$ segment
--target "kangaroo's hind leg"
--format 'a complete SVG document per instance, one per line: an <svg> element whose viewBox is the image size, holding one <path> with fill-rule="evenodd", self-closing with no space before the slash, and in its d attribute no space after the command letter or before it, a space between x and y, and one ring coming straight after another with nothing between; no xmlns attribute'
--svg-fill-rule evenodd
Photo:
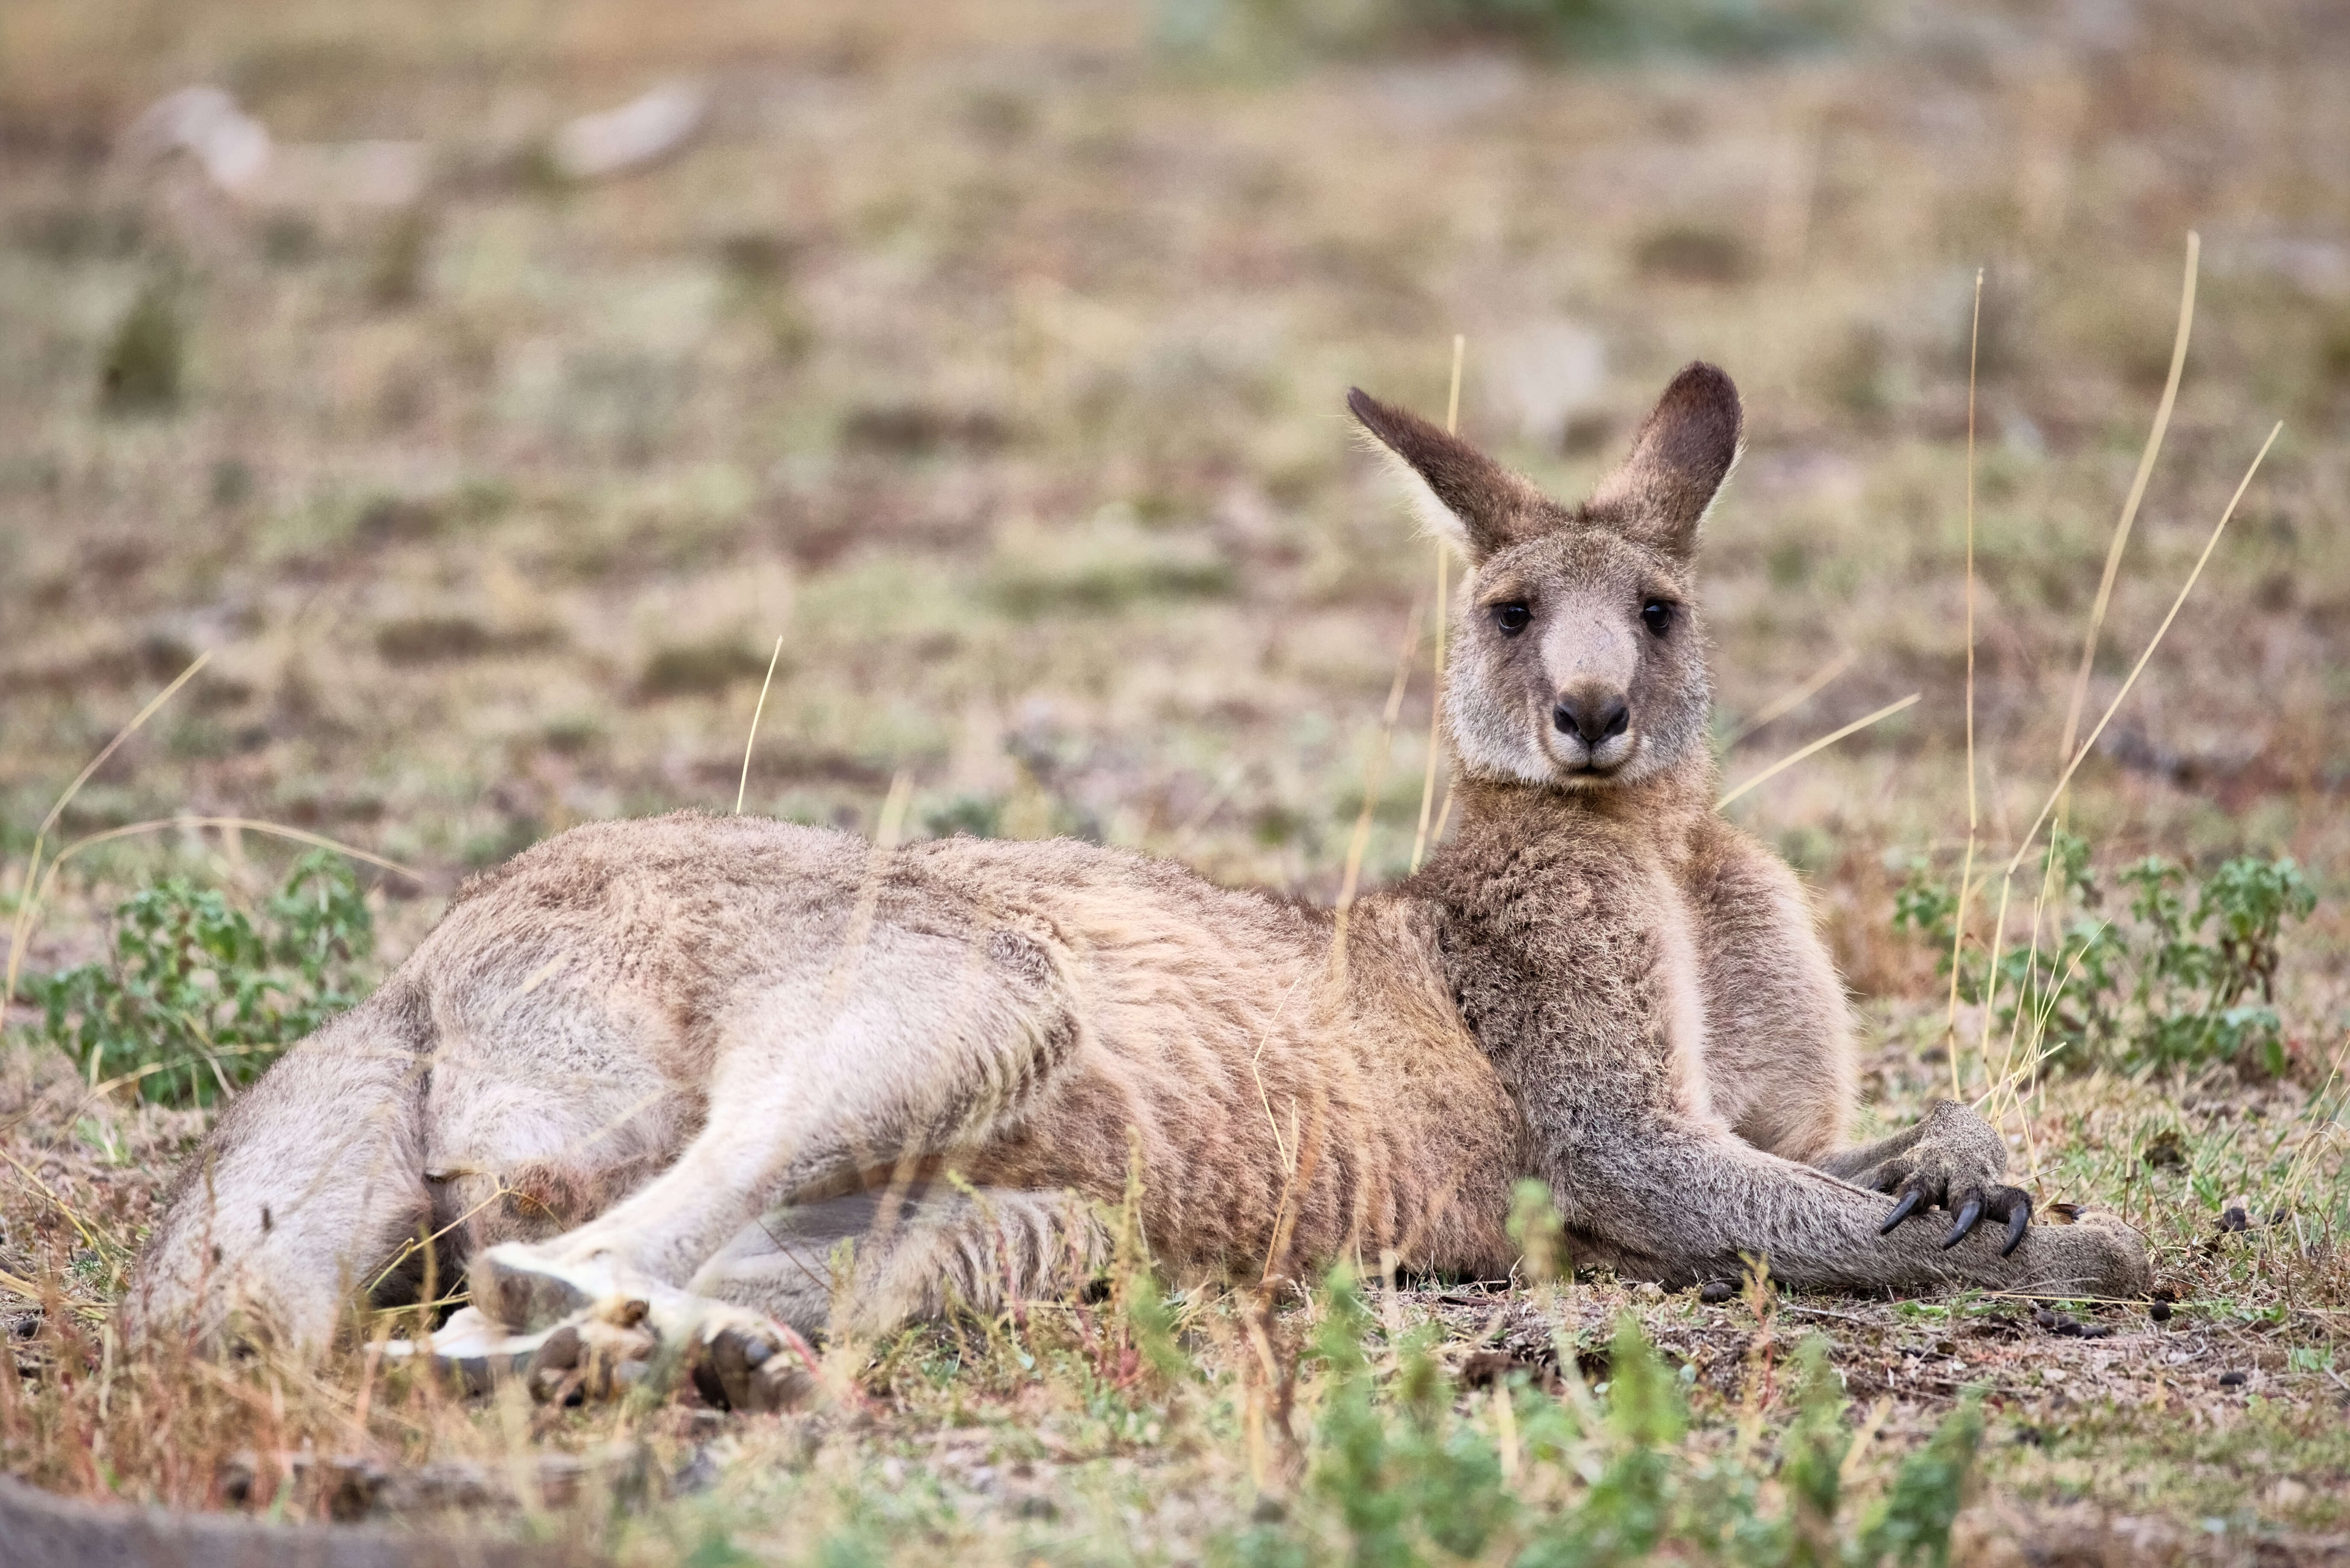
<svg viewBox="0 0 2350 1568"><path fill-rule="evenodd" d="M515 958L505 983L444 985L435 994L437 1029L425 1105L426 1180L432 1189L440 1277L453 1280L474 1254L504 1241L543 1239L571 1229L608 1209L673 1161L702 1116L695 1092L668 1068L687 1054L671 1024L644 1009L618 1005L594 983L576 983L555 960L538 967L539 983L528 981L533 953Z"/></svg>
<svg viewBox="0 0 2350 1568"><path fill-rule="evenodd" d="M413 990L394 982L300 1044L229 1106L176 1181L139 1262L120 1321L134 1343L174 1334L208 1347L265 1337L304 1351L320 1351L332 1338L344 1304L391 1260L431 1210L424 1170L423 1066L432 1041L432 1024Z"/></svg>
<svg viewBox="0 0 2350 1568"><path fill-rule="evenodd" d="M795 1351L760 1326L772 1319L809 1342L834 1334L871 1334L961 1306L987 1314L1027 1299L1067 1293L1097 1272L1109 1253L1107 1235L1089 1204L1065 1191L934 1188L927 1193L866 1192L795 1206L749 1224L696 1272L686 1292L697 1303L721 1303L754 1314L749 1322L714 1314L701 1332L704 1348L691 1359L703 1397L732 1407L763 1408L796 1402L804 1397Z"/></svg>
<svg viewBox="0 0 2350 1568"><path fill-rule="evenodd" d="M1067 1293L1098 1271L1109 1252L1107 1233L1087 1201L1066 1191L935 1188L922 1194L860 1193L791 1208L748 1225L698 1272L687 1287L691 1293L753 1308L813 1339L831 1332L878 1334L909 1321L935 1317L958 1305L986 1314L1026 1299Z"/></svg>
<svg viewBox="0 0 2350 1568"><path fill-rule="evenodd" d="M837 968L815 968L752 999L732 1021L711 1078L707 1123L670 1168L598 1218L545 1242L493 1247L473 1271L473 1299L510 1328L541 1327L614 1293L683 1286L750 1223L803 1191L837 1186L904 1160L940 1158L984 1140L990 1128L1027 1101L1074 1048L1078 1032L1064 985L1042 942L1014 933L951 934L877 926L845 981Z"/></svg>

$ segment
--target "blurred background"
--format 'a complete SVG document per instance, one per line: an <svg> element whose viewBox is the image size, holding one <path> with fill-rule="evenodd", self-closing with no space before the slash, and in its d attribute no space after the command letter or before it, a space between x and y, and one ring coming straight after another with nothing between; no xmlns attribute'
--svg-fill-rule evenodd
<svg viewBox="0 0 2350 1568"><path fill-rule="evenodd" d="M868 831L892 777L910 777L909 832L1084 836L1187 857L1215 877L1330 897L1372 779L1371 878L1403 868L1419 807L1430 686L1425 629L1392 732L1380 712L1434 559L1342 415L1350 383L1441 417L1456 333L1466 337L1461 428L1563 494L1589 484L1676 366L1702 355L1738 378L1752 440L1702 559L1730 779L1914 690L1919 704L1756 790L1732 808L1812 877L1856 987L1921 995L1933 961L1888 934L1893 890L1915 857L1953 859L1965 834L1963 557L1970 306L1982 270L1977 485L1984 837L2011 846L2054 781L2065 703L2108 541L2168 368L2188 231L2203 243L2193 338L2177 412L2122 569L2089 696L2092 715L2119 686L2272 421L2287 427L2170 638L2083 774L2074 818L2107 855L2294 853L2331 877L2350 774L2350 11L2318 0L1941 4L1930 0L1221 0L741 5L10 2L0 13L0 843L12 897L36 826L63 784L157 689L207 650L208 667L74 798L62 836L186 812L261 817L358 843L427 874L375 891L396 956L463 875L583 818L733 805L753 711L778 637L747 806ZM109 893L166 861L231 874L263 847L191 833L132 838L75 860L27 961L52 969L102 942ZM2313 926L2310 984L2333 984L2342 949L2332 899Z"/></svg>

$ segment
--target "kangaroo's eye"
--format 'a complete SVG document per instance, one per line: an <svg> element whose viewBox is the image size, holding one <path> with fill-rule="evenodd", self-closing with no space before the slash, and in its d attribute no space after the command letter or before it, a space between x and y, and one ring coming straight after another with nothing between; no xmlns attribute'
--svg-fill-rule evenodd
<svg viewBox="0 0 2350 1568"><path fill-rule="evenodd" d="M1642 619L1650 632L1659 638L1665 636L1671 627L1675 607L1664 600L1651 599L1645 603L1641 611Z"/></svg>
<svg viewBox="0 0 2350 1568"><path fill-rule="evenodd" d="M1495 623L1499 630L1505 636L1514 636L1523 631L1532 619L1529 607L1523 603L1512 602L1496 607L1493 612Z"/></svg>

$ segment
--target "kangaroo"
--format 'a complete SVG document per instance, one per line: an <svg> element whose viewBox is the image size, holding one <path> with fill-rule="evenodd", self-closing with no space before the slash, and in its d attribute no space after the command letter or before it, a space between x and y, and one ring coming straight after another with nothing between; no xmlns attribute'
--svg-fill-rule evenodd
<svg viewBox="0 0 2350 1568"><path fill-rule="evenodd" d="M1461 440L1357 390L1349 406L1405 477L1426 522L1465 556L1441 700L1461 826L1413 877L1336 912L1217 886L1170 862L1077 843L945 839L895 847L764 819L690 815L573 828L465 885L441 923L371 998L297 1046L228 1108L180 1180L136 1272L128 1313L135 1333L263 1334L306 1351L330 1340L344 1304L421 1230L471 1275L473 1331L543 1334L618 1299L644 1303L655 1329L704 1346L728 1403L772 1403L789 1339L1069 1288L1107 1253L1101 1210L1138 1183L1144 1239L1176 1275L1289 1274L1348 1255L1433 1272L1499 1278L1516 1262L1504 1223L1516 1181L1547 1181L1575 1261L1676 1285L1732 1276L1752 1257L1794 1287L1913 1292L1956 1284L2128 1296L2151 1282L2143 1241L2109 1214L2036 1228L1997 1131L1953 1102L1877 1144L1841 1147L1856 1092L1849 1008L1793 872L1715 813L1705 642L1690 577L1702 522L1739 454L1742 410L1731 379L1702 362L1680 371L1638 431L1627 461L1579 507L1556 503Z"/></svg>

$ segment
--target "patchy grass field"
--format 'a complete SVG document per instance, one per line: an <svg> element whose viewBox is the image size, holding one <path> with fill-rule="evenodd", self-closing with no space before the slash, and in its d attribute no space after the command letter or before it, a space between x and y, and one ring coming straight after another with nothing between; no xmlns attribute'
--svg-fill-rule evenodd
<svg viewBox="0 0 2350 1568"><path fill-rule="evenodd" d="M1341 417L1347 384L1440 412L1456 332L1467 337L1461 426L1561 492L1588 483L1675 366L1702 354L1739 378L1752 438L1703 558L1730 780L1915 691L1919 703L1773 778L1731 806L1805 872L1868 1024L1870 1126L1899 1126L1957 1075L2004 1118L2040 1201L2119 1208L2155 1241L2163 1306L1659 1295L1601 1280L1164 1297L1129 1257L1097 1300L831 1348L825 1413L746 1418L646 1398L568 1410L389 1375L359 1341L322 1374L129 1365L105 1332L106 1307L202 1113L153 1102L212 1095L186 1056L152 1075L59 1052L20 984L0 1089L0 1295L22 1376L0 1382L0 1468L58 1490L295 1517L470 1521L631 1561L1363 1561L1866 1560L1921 1551L1981 1415L1954 1548L1970 1561L2314 1561L2350 1551L2350 1203L2343 1134L2350 830L2350 26L2326 5L1885 7L1803 53L1582 60L1344 5L258 5L14 3L0 16L0 907L28 978L107 961L123 899L177 875L268 941L297 844L168 819L248 818L356 845L375 951L310 977L298 940L255 959L310 997L369 981L415 941L462 875L577 820L733 802L761 679L783 640L747 781L747 808L867 829L901 773L915 832L1078 833L1326 899L1375 777L1367 875L1402 871L1420 805L1430 689L1424 647L1392 731L1379 711L1433 562ZM2088 679L2085 731L2122 688L2273 421L2285 424L2181 612L2074 780L2067 814L2103 901L2063 894L2044 923L2027 857L2001 950L2074 954L2061 922L2126 933L2103 1021L1960 1001L1896 902L1957 881L1967 851L1968 365L1974 277L1984 268L1975 407L1977 871L2003 865L2051 793L2106 549L2167 380L2187 231L2201 235L2190 351ZM2249 992L2136 990L2155 952L2122 873L2158 853L2206 888L2230 860L2293 858L2315 897ZM422 190L391 206L334 177L228 200L190 161L137 164L120 133L162 91L226 86L301 170L361 140L422 143ZM676 155L623 178L566 180L547 152L555 126L681 76L708 86L707 125ZM78 771L200 654L205 667L72 794L42 850L74 849L41 900L26 887L36 832ZM1997 882L1970 895L1972 940L1988 945ZM1849 1409L1803 1367L1816 1334ZM2008 1073L2080 1025L2054 1070Z"/></svg>

